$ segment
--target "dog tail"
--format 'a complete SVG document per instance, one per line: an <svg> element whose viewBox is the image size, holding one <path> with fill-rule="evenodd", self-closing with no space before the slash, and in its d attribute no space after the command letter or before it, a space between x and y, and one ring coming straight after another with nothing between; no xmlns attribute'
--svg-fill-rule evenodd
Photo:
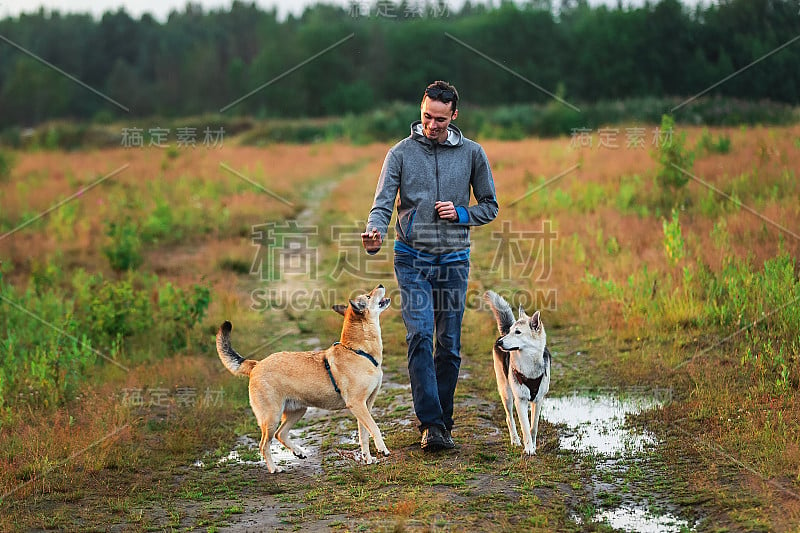
<svg viewBox="0 0 800 533"><path fill-rule="evenodd" d="M232 330L232 323L226 320L220 327L216 337L217 352L223 364L232 374L242 376L249 376L257 361L244 359L241 355L232 348L230 340L230 334Z"/></svg>
<svg viewBox="0 0 800 533"><path fill-rule="evenodd" d="M497 321L498 329L501 335L507 335L515 321L511 307L503 297L492 291L485 291L484 298L491 308Z"/></svg>

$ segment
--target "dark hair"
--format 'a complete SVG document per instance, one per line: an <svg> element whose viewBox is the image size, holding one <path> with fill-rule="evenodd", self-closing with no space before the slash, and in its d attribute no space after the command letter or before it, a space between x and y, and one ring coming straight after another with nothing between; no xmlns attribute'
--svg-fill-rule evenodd
<svg viewBox="0 0 800 533"><path fill-rule="evenodd" d="M457 110L458 92L454 86L444 81L438 80L428 85L423 95L422 102L427 95L430 99L446 103L452 103L451 112L453 113Z"/></svg>

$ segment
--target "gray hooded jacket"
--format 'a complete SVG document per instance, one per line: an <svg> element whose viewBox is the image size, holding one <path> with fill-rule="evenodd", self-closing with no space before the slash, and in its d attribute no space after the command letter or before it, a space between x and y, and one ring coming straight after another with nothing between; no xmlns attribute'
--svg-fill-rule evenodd
<svg viewBox="0 0 800 533"><path fill-rule="evenodd" d="M457 127L450 123L446 142L438 143L423 136L421 120L411 124L411 135L391 148L384 161L367 225L367 232L374 228L385 238L396 200L398 214L396 226L397 239L418 251L437 255L461 251L470 248L469 227L489 223L497 216L498 208L492 175L487 156L479 144L464 137ZM435 201L452 201L461 215L459 222L439 219L434 207ZM478 205L469 206L471 188ZM468 221L462 217L466 213Z"/></svg>

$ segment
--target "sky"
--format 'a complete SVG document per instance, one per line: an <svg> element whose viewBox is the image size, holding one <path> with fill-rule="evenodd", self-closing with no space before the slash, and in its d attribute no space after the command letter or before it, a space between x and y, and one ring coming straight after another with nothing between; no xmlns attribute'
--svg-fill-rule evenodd
<svg viewBox="0 0 800 533"><path fill-rule="evenodd" d="M137 18L148 12L160 21L164 21L169 13L174 10L183 11L188 0L0 0L0 18L18 15L22 12L31 12L43 7L47 10L57 10L63 13L90 13L99 18L104 12L124 7L132 17ZM291 13L299 15L305 6L312 5L320 0L255 0L256 4L265 9L276 7L280 19ZM233 0L193 0L193 3L202 5L205 10L228 8ZM373 5L375 0L325 0L326 3L337 4L347 7L354 3L361 5ZM465 0L446 0L447 7L458 10ZM616 6L616 0L590 0L589 5L606 4ZM644 0L623 0L624 5L641 5ZM684 0L684 3L695 4L697 0ZM490 0L471 0L475 3L492 1ZM244 0L248 3L254 0ZM500 0L494 0L496 5Z"/></svg>
<svg viewBox="0 0 800 533"><path fill-rule="evenodd" d="M185 8L187 0L0 0L0 16L13 15L23 12L36 11L41 5L47 9L57 9L62 12L92 12L96 17L109 10L113 10L124 6L127 12L134 18L138 18L146 12L151 13L157 20L164 21L170 11L176 10L181 11ZM264 9L271 9L276 6L280 18L284 18L289 12L299 16L305 6L316 4L320 0L255 0L256 4ZM204 10L224 8L229 7L233 0L192 0L192 3L203 5ZM325 0L325 3L349 6L351 2L347 0ZM464 0L448 0L448 5L454 7L462 4ZM249 4L254 0L243 0ZM372 4L371 0L368 5Z"/></svg>

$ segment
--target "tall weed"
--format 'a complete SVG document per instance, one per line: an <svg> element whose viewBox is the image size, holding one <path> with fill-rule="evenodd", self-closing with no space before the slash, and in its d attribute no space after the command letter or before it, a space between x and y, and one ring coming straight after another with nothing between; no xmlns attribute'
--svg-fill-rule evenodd
<svg viewBox="0 0 800 533"><path fill-rule="evenodd" d="M687 185L689 178L688 173L692 172L695 156L694 152L686 148L686 132L676 134L674 130L675 123L673 118L668 115L663 115L660 127L660 131L669 135L665 141L659 144L656 154L656 159L659 165L656 176L656 181L662 190L664 202L674 203L678 191Z"/></svg>
<svg viewBox="0 0 800 533"><path fill-rule="evenodd" d="M670 221L663 219L662 224L664 239L665 254L671 266L676 266L680 260L684 258L686 254L685 248L686 248L680 225L678 210L673 208L672 213L672 217Z"/></svg>
<svg viewBox="0 0 800 533"><path fill-rule="evenodd" d="M663 278L665 286L655 294L648 296L645 287L635 290L626 291L622 298L632 303L625 307L637 310L643 319L652 324L661 322L691 324L715 331L721 339L727 339L717 349L725 353L735 353L742 367L742 376L759 385L763 392L770 394L788 394L800 387L800 294L800 281L796 275L796 260L784 252L764 262L762 269L755 268L749 260L729 259L718 273L701 264L684 267L682 279Z"/></svg>
<svg viewBox="0 0 800 533"><path fill-rule="evenodd" d="M762 389L771 393L784 394L797 387L800 374L800 304L800 282L797 278L795 260L785 253L764 262L763 270L753 270L748 261L734 260L728 262L720 274L709 287L707 314L711 321L727 329L741 330L743 334L737 344L742 366L750 371Z"/></svg>
<svg viewBox="0 0 800 533"><path fill-rule="evenodd" d="M87 369L95 363L96 357L91 340L74 314L73 301L65 299L57 287L35 290L32 282L27 290L19 294L4 282L0 273L0 294L4 298L0 302L0 379L0 410L21 399L28 403L48 407L74 396Z"/></svg>
<svg viewBox="0 0 800 533"><path fill-rule="evenodd" d="M111 359L131 364L133 352L159 358L173 355L175 351L188 346L211 301L210 288L196 284L190 291L170 284L161 285L157 277L130 272L122 280L106 280L99 274L90 275L81 270L75 271L70 282L65 282L63 273L57 266L47 264L38 267L38 274L33 274L25 291L18 290L5 282L0 271L0 400L0 415L7 413L10 406L18 402L45 407L56 405L74 398L88 378L93 367Z"/></svg>

